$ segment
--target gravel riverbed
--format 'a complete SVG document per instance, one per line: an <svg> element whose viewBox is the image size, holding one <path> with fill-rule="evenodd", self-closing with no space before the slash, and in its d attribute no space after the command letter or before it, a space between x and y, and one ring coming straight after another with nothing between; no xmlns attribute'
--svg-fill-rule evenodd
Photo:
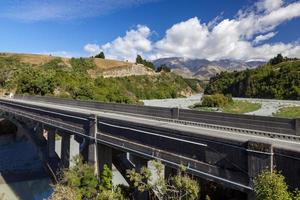
<svg viewBox="0 0 300 200"><path fill-rule="evenodd" d="M300 106L300 101L282 100L265 99L245 98L233 98L234 100L243 101L247 101L255 103L259 103L262 105L260 109L252 112L246 113L247 114L251 115L268 116L272 116L273 113L277 112L280 108L284 107L295 106ZM203 93L200 93L186 98L166 99L143 100L144 104L144 105L148 106L169 107L176 107L184 109L189 109L189 106L199 102L203 95Z"/></svg>

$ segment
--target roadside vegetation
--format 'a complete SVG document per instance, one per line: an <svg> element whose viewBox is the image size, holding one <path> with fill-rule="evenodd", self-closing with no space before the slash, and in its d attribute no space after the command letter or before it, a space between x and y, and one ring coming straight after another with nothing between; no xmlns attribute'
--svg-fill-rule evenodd
<svg viewBox="0 0 300 200"><path fill-rule="evenodd" d="M268 64L259 67L255 69L248 69L243 71L237 72L222 72L211 78L204 92L206 94L214 94L218 93L225 94L229 94L235 97L260 98L279 99L287 99L300 100L300 60L293 58L283 58L281 54L278 54L277 56L270 60Z"/></svg>
<svg viewBox="0 0 300 200"><path fill-rule="evenodd" d="M66 65L61 58L55 58L41 65L30 64L21 62L18 56L0 56L0 89L8 91L16 91L17 94L40 95L52 95L65 98L81 99L88 100L93 100L105 102L130 103L138 103L140 99L153 99L174 98L182 96L185 93L199 92L201 88L196 86L194 82L185 79L172 73L165 72L152 76L134 76L115 78L107 78L101 77L91 78L88 72L96 67L93 58L73 58L69 60L70 65Z"/></svg>
<svg viewBox="0 0 300 200"><path fill-rule="evenodd" d="M256 199L259 200L300 200L300 191L297 189L293 191L288 191L288 186L285 181L285 177L279 172L275 171L271 172L270 170L264 170L259 176L255 178L254 183L254 190L256 195Z"/></svg>
<svg viewBox="0 0 300 200"><path fill-rule="evenodd" d="M50 199L51 200L120 200L126 200L133 199L133 192L148 192L150 198L156 195L165 200L194 200L198 199L200 189L197 181L196 181L185 173L185 169L183 166L178 174L165 179L163 175L163 165L158 161L151 161L155 169L154 172L159 175L155 177L148 168L144 167L138 173L134 169L126 171L128 178L132 181L129 187L122 185L113 186L112 181L113 173L105 164L99 180L95 174L95 171L93 167L83 162L80 157L76 156L74 159L74 166L69 169L65 169L62 173L61 181L57 184L53 186L54 191Z"/></svg>
<svg viewBox="0 0 300 200"><path fill-rule="evenodd" d="M255 111L261 108L261 104L257 103L253 103L248 101L237 101L239 100L234 101L231 96L225 96L221 94L215 94L213 95L204 95L202 98L202 103L197 103L190 107L190 108L195 109L201 111L206 111L211 112L216 111L220 112L233 113L240 114Z"/></svg>
<svg viewBox="0 0 300 200"><path fill-rule="evenodd" d="M295 118L300 118L300 106L294 106L290 107L286 107L280 108L277 112L272 115L278 117Z"/></svg>
<svg viewBox="0 0 300 200"><path fill-rule="evenodd" d="M160 161L151 161L151 165L153 166L153 170L149 170L149 168L143 167L138 173L135 169L127 170L127 176L131 182L130 186L120 185L114 186L112 183L113 173L105 164L99 180L97 177L93 166L84 163L80 157L76 156L74 159L74 165L68 169L63 170L60 179L59 183L52 186L54 191L49 200L127 200L134 199L134 193L139 192L147 192L149 199L158 199L157 198L165 200L196 200L200 198L200 189L199 182L195 180L192 176L187 174L184 166L181 166L177 174L172 175L169 177L164 177L163 166ZM255 195L257 200L300 200L300 192L298 189L292 190L289 189L284 177L279 171L266 169L259 174L253 181ZM207 187L204 194L207 200L211 199L207 192L213 196L214 190L208 191L209 186Z"/></svg>

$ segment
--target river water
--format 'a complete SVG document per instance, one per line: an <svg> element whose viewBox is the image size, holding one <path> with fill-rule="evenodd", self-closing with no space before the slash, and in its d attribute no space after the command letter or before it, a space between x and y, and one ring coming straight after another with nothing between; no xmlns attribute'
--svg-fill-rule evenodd
<svg viewBox="0 0 300 200"><path fill-rule="evenodd" d="M52 192L51 181L48 177L46 173L35 149L31 143L24 137L16 139L11 136L0 136L0 200L39 200L48 199Z"/></svg>

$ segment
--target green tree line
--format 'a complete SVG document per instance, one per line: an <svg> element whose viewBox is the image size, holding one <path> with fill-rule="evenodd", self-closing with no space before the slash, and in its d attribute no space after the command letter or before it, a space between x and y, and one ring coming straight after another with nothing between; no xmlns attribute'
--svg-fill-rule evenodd
<svg viewBox="0 0 300 200"><path fill-rule="evenodd" d="M259 67L255 69L248 69L243 71L237 72L223 72L210 79L209 83L205 89L205 94L213 94L220 93L225 94L230 94L235 97L263 98L278 99L287 99L300 100L300 60L284 58L279 55L272 59L271 59L269 63Z"/></svg>

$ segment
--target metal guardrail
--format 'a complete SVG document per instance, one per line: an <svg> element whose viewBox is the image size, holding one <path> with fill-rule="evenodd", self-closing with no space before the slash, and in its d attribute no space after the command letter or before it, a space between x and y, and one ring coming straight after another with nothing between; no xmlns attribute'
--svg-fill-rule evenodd
<svg viewBox="0 0 300 200"><path fill-rule="evenodd" d="M272 117L259 116L235 114L198 111L189 110L185 109L156 107L148 106L111 103L106 103L91 101L84 101L69 99L65 99L53 97L29 96L22 96L16 95L15 98L30 101L34 101L58 104L81 107L92 108L98 110L105 110L114 112L141 115L152 117L165 118L163 119L186 122L190 124L196 123L207 124L250 130L263 131L271 133L278 133L282 135L291 136L300 136L300 119L291 119Z"/></svg>
<svg viewBox="0 0 300 200"><path fill-rule="evenodd" d="M37 109L32 108L31 111L29 107L17 108L13 108L19 106L15 104L7 103L7 104L0 101L0 108L1 110L9 113L12 114L36 121L36 122L40 122L46 125L55 127L65 131L74 133L79 134L84 134L85 132L84 128L70 123L68 120L64 121L59 118L53 118L46 114L53 114L55 113L50 113L50 111L43 110L39 110L39 112L43 112L43 116L42 114L38 114ZM57 113L56 112L57 116L62 115L58 113ZM82 123L83 122L87 120L82 119ZM68 117L64 115L64 119ZM69 117L72 118L72 116Z"/></svg>

